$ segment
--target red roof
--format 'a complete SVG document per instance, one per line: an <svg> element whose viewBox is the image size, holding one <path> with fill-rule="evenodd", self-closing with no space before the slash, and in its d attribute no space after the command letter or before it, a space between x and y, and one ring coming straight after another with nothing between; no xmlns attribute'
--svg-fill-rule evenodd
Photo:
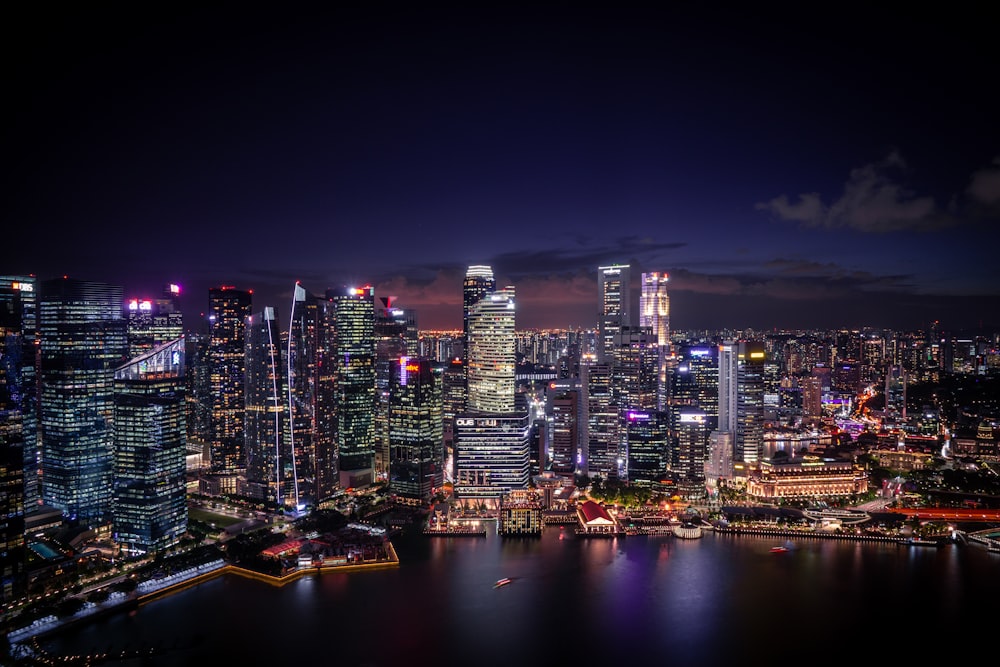
<svg viewBox="0 0 1000 667"><path fill-rule="evenodd" d="M586 522L588 523L596 519L603 519L610 522L613 522L612 518L602 506L592 500L588 500L580 506L580 510L583 514Z"/></svg>

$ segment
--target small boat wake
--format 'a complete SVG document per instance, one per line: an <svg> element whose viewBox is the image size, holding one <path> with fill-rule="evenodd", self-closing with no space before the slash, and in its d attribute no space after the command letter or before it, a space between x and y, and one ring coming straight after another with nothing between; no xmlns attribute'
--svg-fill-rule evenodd
<svg viewBox="0 0 1000 667"><path fill-rule="evenodd" d="M503 578L496 581L493 588L499 588L507 585L513 582L513 579L509 578Z"/></svg>

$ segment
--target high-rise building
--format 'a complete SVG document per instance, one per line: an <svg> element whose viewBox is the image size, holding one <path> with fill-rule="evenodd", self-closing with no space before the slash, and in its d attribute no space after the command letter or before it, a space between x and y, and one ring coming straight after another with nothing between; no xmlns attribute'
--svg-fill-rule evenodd
<svg viewBox="0 0 1000 667"><path fill-rule="evenodd" d="M444 459L441 410L442 400L440 377L435 377L430 360L416 357L411 358L404 355L392 362L391 368L387 417L390 449L389 472L389 488L393 495L408 502L425 503L430 501L434 492L441 487L444 481L443 469Z"/></svg>
<svg viewBox="0 0 1000 667"><path fill-rule="evenodd" d="M709 425L708 417L704 410L696 407L682 407L679 412L677 431L677 440L671 466L678 488L683 496L690 500L702 499L706 494L706 464L708 457Z"/></svg>
<svg viewBox="0 0 1000 667"><path fill-rule="evenodd" d="M296 480L294 476L294 463L287 440L283 436L286 402L279 326L273 307L266 307L247 318L245 334L245 403L244 426L245 480L237 491L240 495L292 507L297 505Z"/></svg>
<svg viewBox="0 0 1000 667"><path fill-rule="evenodd" d="M738 347L734 341L724 341L718 348L718 431L729 433L735 438L737 419L737 381L738 365L737 361Z"/></svg>
<svg viewBox="0 0 1000 667"><path fill-rule="evenodd" d="M551 424L547 430L548 450L547 470L562 475L571 475L576 472L579 457L582 447L583 418L582 395L578 380L560 380L550 382L546 391L547 401L547 421Z"/></svg>
<svg viewBox="0 0 1000 667"><path fill-rule="evenodd" d="M494 292L496 288L495 278L491 267L487 265L470 265L467 270L463 283L463 323L462 360L467 375L468 363L469 333L469 320L471 309L484 295Z"/></svg>
<svg viewBox="0 0 1000 667"><path fill-rule="evenodd" d="M598 318L598 361L603 363L610 362L615 335L624 327L632 325L630 301L631 297L630 288L631 270L629 265L615 264L598 268L600 312Z"/></svg>
<svg viewBox="0 0 1000 667"><path fill-rule="evenodd" d="M485 294L470 307L468 321L467 410L456 418L455 492L456 498L491 497L498 500L503 493L528 486L530 466L530 420L526 403L515 394L515 291L513 287L506 287L501 290Z"/></svg>
<svg viewBox="0 0 1000 667"><path fill-rule="evenodd" d="M184 334L182 313L179 308L177 301L180 294L180 287L174 283L164 287L164 296L155 299L145 298L129 298L125 304L130 360L161 345L179 338Z"/></svg>
<svg viewBox="0 0 1000 667"><path fill-rule="evenodd" d="M380 476L387 476L390 458L389 449L388 407L391 365L402 356L418 357L419 339L415 312L411 309L399 308L395 301L395 297L380 297L375 312L374 334L375 340L376 385L377 407L375 418L375 463L376 473Z"/></svg>
<svg viewBox="0 0 1000 667"><path fill-rule="evenodd" d="M764 370L766 355L764 344L756 341L739 341L737 354L736 427L734 442L734 463L740 462L744 464L744 471L757 466L763 444L763 420Z"/></svg>
<svg viewBox="0 0 1000 667"><path fill-rule="evenodd" d="M640 327L623 326L612 338L612 345L610 349L612 369L612 389L619 407L646 411L656 410L658 402L657 389L657 358L658 352L656 344L648 329Z"/></svg>
<svg viewBox="0 0 1000 667"><path fill-rule="evenodd" d="M318 299L317 317L318 321L316 376L317 389L316 402L316 423L314 436L316 500L317 504L329 498L340 488L337 449L337 418L338 388L337 375L339 367L336 356L336 303L331 297L331 293L327 292L324 298Z"/></svg>
<svg viewBox="0 0 1000 667"><path fill-rule="evenodd" d="M65 517L93 527L111 521L114 400L114 372L127 358L126 323L122 313L123 287L101 283L59 278L39 283L38 308L40 359L41 491L44 502L62 511Z"/></svg>
<svg viewBox="0 0 1000 667"><path fill-rule="evenodd" d="M625 462L623 466L623 477L631 484L650 488L662 482L667 475L670 457L669 442L669 432L665 413L628 408L623 415L623 429L625 433L626 449Z"/></svg>
<svg viewBox="0 0 1000 667"><path fill-rule="evenodd" d="M612 370L610 364L591 364L582 366L582 376L581 381L586 391L586 464L587 474L592 477L600 475L605 480L618 478L618 465L620 445L620 431L619 408L612 390Z"/></svg>
<svg viewBox="0 0 1000 667"><path fill-rule="evenodd" d="M669 275L665 272L643 272L641 276L640 299L640 313L639 326L649 328L657 349L657 410L661 411L665 410L669 391L667 371L668 361L671 354L670 327L670 313L668 289Z"/></svg>
<svg viewBox="0 0 1000 667"><path fill-rule="evenodd" d="M26 276L0 276L0 607L21 597L27 589L27 548L25 542L25 514L38 504L37 456L38 444L37 364L36 353L37 331L35 278Z"/></svg>
<svg viewBox="0 0 1000 667"><path fill-rule="evenodd" d="M184 382L185 348L182 337L132 359L114 371L114 459L112 527L114 538L123 552L133 555L151 554L176 545L187 530L185 388Z"/></svg>
<svg viewBox="0 0 1000 667"><path fill-rule="evenodd" d="M230 285L209 289L209 342L208 357L212 404L212 418L210 452L210 464L212 472L223 476L220 486L226 492L235 493L236 475L244 470L246 463L244 449L245 375L245 329L252 306L252 292L236 289Z"/></svg>
<svg viewBox="0 0 1000 667"><path fill-rule="evenodd" d="M317 443L320 438L317 420L320 387L322 323L321 310L323 306L321 300L296 283L294 287L288 329L285 339L285 378L284 387L286 408L283 435L290 458L293 487L289 496L297 507L317 501L316 474Z"/></svg>
<svg viewBox="0 0 1000 667"><path fill-rule="evenodd" d="M327 290L327 297L333 301L335 313L335 361L337 390L336 439L339 462L339 480L342 487L366 487L374 482L376 388L374 325L374 290L370 285L359 288L350 287L338 290Z"/></svg>

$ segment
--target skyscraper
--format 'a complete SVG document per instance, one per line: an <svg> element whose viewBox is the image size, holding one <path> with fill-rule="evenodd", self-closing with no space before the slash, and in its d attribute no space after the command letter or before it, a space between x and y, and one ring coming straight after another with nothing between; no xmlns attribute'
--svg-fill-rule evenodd
<svg viewBox="0 0 1000 667"><path fill-rule="evenodd" d="M304 503L317 501L316 472L317 446L321 439L318 432L322 338L325 333L322 328L321 300L296 283L294 288L285 347L285 377L284 388L286 400L285 421L283 437L286 442L291 464L292 493L288 495L297 507Z"/></svg>
<svg viewBox="0 0 1000 667"><path fill-rule="evenodd" d="M463 333L462 362L467 374L468 370L469 324L470 313L473 306L485 295L495 291L495 281L492 268L486 265L473 265L468 267L463 284Z"/></svg>
<svg viewBox="0 0 1000 667"><path fill-rule="evenodd" d="M252 305L252 293L228 285L209 289L209 342L208 357L212 402L210 462L212 472L225 476L221 483L221 490L235 494L235 475L245 469L244 436L245 388L245 329Z"/></svg>
<svg viewBox="0 0 1000 667"><path fill-rule="evenodd" d="M599 475L606 480L618 478L618 467L621 428L618 405L612 390L612 370L610 364L592 364L582 366L582 380L586 394L586 462L588 475L592 477Z"/></svg>
<svg viewBox="0 0 1000 667"><path fill-rule="evenodd" d="M186 457L185 392L184 384L185 350L183 337L153 349L119 367L114 373L114 437L115 441L112 526L115 540L124 552L134 555L151 554L177 544L187 529L186 485L185 480Z"/></svg>
<svg viewBox="0 0 1000 667"><path fill-rule="evenodd" d="M125 303L129 348L129 359L134 358L159 346L183 336L183 317L177 303L181 288L174 283L164 287L164 294L159 298L131 298Z"/></svg>
<svg viewBox="0 0 1000 667"><path fill-rule="evenodd" d="M38 415L36 378L36 350L37 332L35 278L20 276L0 276L0 606L24 595L27 585L27 554L25 542L25 515L38 501L37 475Z"/></svg>
<svg viewBox="0 0 1000 667"><path fill-rule="evenodd" d="M390 366L402 356L417 357L419 339L416 321L416 315L413 310L400 308L395 302L395 297L380 297L375 312L374 336L375 340L376 385L377 407L375 418L375 463L377 474L385 476L388 472L390 457L389 448L388 403L391 371Z"/></svg>
<svg viewBox="0 0 1000 667"><path fill-rule="evenodd" d="M737 354L736 427L734 443L734 463L741 462L745 465L743 469L745 473L757 465L763 443L763 411L765 351L764 344L756 341L739 341Z"/></svg>
<svg viewBox="0 0 1000 667"><path fill-rule="evenodd" d="M287 440L282 437L285 419L284 371L281 361L281 340L278 324L273 307L266 307L248 318L245 333L245 404L244 423L245 483L237 490L240 495L293 507L297 504L296 481L294 477L294 464Z"/></svg>
<svg viewBox="0 0 1000 667"><path fill-rule="evenodd" d="M61 278L41 282L38 300L40 355L41 486L43 501L61 510L66 518L94 526L111 521L114 399L114 372L127 358L126 323L122 313L123 287L100 283Z"/></svg>
<svg viewBox="0 0 1000 667"><path fill-rule="evenodd" d="M623 326L631 326L633 323L631 318L630 293L631 270L629 265L615 264L599 267L599 296L600 310L598 318L598 361L603 363L610 361L614 338Z"/></svg>
<svg viewBox="0 0 1000 667"><path fill-rule="evenodd" d="M335 312L335 368L337 388L336 440L339 459L339 477L341 487L366 487L374 480L376 386L374 327L374 290L370 285L360 288L349 287L338 290L327 290L327 296L333 301Z"/></svg>
<svg viewBox="0 0 1000 667"><path fill-rule="evenodd" d="M732 341L725 341L718 347L718 430L725 433L729 433L735 438L737 419L737 381L738 365L737 361L738 345Z"/></svg>
<svg viewBox="0 0 1000 667"><path fill-rule="evenodd" d="M671 351L668 284L669 278L666 272L643 272L641 276L640 307L639 327L648 327L657 348L657 410L665 411L668 392L667 363Z"/></svg>
<svg viewBox="0 0 1000 667"><path fill-rule="evenodd" d="M444 458L441 415L442 395L439 376L435 376L430 361L423 358L411 358L404 355L391 363L388 408L387 416L390 452L389 465L389 485L391 493L407 502L428 503L434 491L444 483L443 468Z"/></svg>
<svg viewBox="0 0 1000 667"><path fill-rule="evenodd" d="M513 286L485 294L470 308L468 321L467 410L456 418L455 493L458 498L489 497L497 499L507 491L526 487L529 479L530 459L529 447L530 431L529 417L526 403L518 404L515 394L515 294Z"/></svg>

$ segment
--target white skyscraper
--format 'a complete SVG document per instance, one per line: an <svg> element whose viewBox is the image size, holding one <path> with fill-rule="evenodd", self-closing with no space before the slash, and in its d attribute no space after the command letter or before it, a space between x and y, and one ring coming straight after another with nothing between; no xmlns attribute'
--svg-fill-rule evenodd
<svg viewBox="0 0 1000 667"><path fill-rule="evenodd" d="M670 354L669 298L667 289L669 277L666 272L644 272L642 275L639 306L640 310L640 327L649 327L657 348L657 409L661 411L666 409L668 388L667 361Z"/></svg>
<svg viewBox="0 0 1000 667"><path fill-rule="evenodd" d="M632 326L630 302L630 265L613 265L599 267L599 287L600 309L598 324L599 331L598 344L598 361L604 364L610 361L615 336L624 326Z"/></svg>
<svg viewBox="0 0 1000 667"><path fill-rule="evenodd" d="M468 408L469 412L508 413L514 412L515 376L515 290L509 286L497 291L487 293L471 306L469 313L468 358Z"/></svg>
<svg viewBox="0 0 1000 667"><path fill-rule="evenodd" d="M735 436L737 425L737 398L738 346L734 341L725 341L719 347L718 361L719 371L718 396L718 431L731 434L731 438Z"/></svg>

